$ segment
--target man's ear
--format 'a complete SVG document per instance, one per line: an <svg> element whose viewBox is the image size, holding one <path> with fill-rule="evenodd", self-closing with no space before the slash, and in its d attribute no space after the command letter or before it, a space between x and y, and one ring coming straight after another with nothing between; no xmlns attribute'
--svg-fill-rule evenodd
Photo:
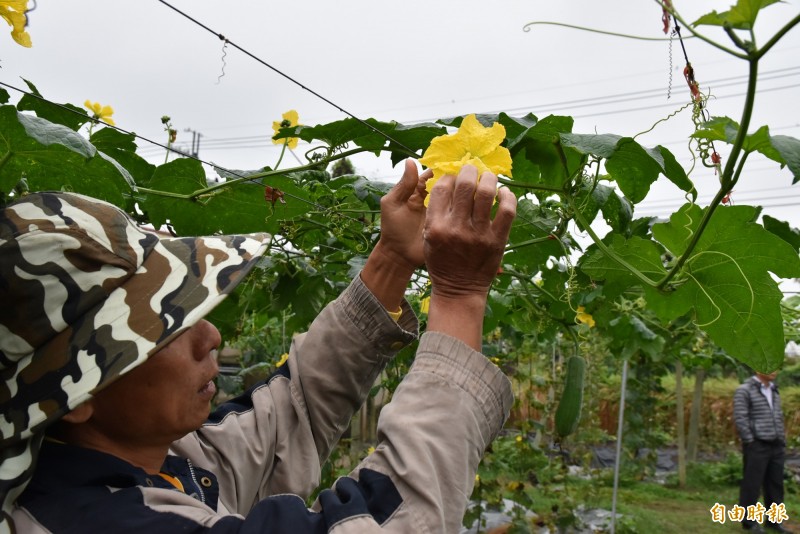
<svg viewBox="0 0 800 534"><path fill-rule="evenodd" d="M76 424L84 423L90 419L94 412L93 403L93 399L91 399L74 408L74 409L63 416L62 420L69 423Z"/></svg>

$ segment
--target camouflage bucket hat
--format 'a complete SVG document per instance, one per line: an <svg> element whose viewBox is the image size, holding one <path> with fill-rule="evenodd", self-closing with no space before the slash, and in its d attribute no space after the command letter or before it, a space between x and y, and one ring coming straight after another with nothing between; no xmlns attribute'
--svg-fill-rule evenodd
<svg viewBox="0 0 800 534"><path fill-rule="evenodd" d="M165 238L139 228L123 211L108 203L71 193L33 193L0 211L0 390L0 484L4 517L29 479L44 429L114 380L145 361L152 354L201 319L242 280L266 249L268 235ZM0 533L9 525L0 517Z"/></svg>

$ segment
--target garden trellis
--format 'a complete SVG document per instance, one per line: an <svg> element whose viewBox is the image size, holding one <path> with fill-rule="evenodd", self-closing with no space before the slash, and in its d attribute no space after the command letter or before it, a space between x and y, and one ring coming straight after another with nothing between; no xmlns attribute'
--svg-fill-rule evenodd
<svg viewBox="0 0 800 534"><path fill-rule="evenodd" d="M760 49L753 38L740 39L735 32L751 32L759 10L775 3L771 0L740 0L730 11L703 16L694 27L669 8L670 16L697 37L697 26L720 27L738 48L725 50L749 63L747 98L739 121L708 115L707 96L695 85L688 105L697 111L690 138L710 146L705 162L718 166L718 178L724 181L708 204L698 203L691 175L663 145L644 146L633 137L573 132L573 117L552 115L538 117L519 108L520 117L505 112L477 115L483 126L502 125L506 134L503 145L512 155L512 172L502 182L519 195L519 215L489 302L485 331L496 340L525 338L554 349L565 336L573 342L571 350L591 363L590 337L601 336L627 373L658 358L696 350L688 341L701 329L732 356L759 370L768 371L782 363L785 338L780 289L772 276L800 278L800 232L767 215L758 222L759 207L723 203L739 179L746 180L745 161L756 152L793 173L793 184L800 179L800 140L771 133L767 126L748 132L757 79L790 75L795 67L758 74L757 63L800 19L796 15ZM221 306L213 319L230 339L246 329L258 331L271 320L280 317L280 351L285 351L285 331L303 330L319 309L354 275L379 234L379 199L388 187L355 175L333 177L325 169L331 163L359 153L388 154L394 164L408 157L419 159L434 139L462 126L465 117L459 116L408 125L360 118L182 12L178 12L219 39L349 116L326 124L286 127L274 139L299 138L316 147L306 153L307 163L289 168L229 169L204 159L182 156L158 166L141 159L135 140L173 152L172 147L118 127L105 126L91 132L88 141L79 130L92 119L82 109L49 101L30 83L27 90L0 82L23 96L15 106L0 92L0 201L6 202L31 190L67 189L103 198L124 208L139 221L159 227L168 221L178 235L267 231L275 236L267 266ZM649 198L651 185L661 175L677 186L682 204L667 221L641 216L641 203ZM589 234L593 243L584 251L577 244L571 229ZM712 161L717 144L733 147L723 162ZM401 357L398 369L390 366L387 386L395 384L405 362ZM223 180L209 185L204 165L214 168ZM629 102L643 95L622 91L613 98ZM580 109L598 97L566 102ZM598 234L599 221L611 229L605 237ZM739 77L713 79L720 86ZM425 292L422 273L416 292ZM710 42L704 35L692 43Z"/></svg>

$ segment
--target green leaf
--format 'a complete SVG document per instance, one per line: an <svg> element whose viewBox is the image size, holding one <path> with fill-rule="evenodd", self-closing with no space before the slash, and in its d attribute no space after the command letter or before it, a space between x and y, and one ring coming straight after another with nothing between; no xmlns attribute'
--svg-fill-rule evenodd
<svg viewBox="0 0 800 534"><path fill-rule="evenodd" d="M114 149L135 152L137 148L135 141L135 134L122 132L112 128L105 127L93 132L90 138L91 143L100 150L109 151Z"/></svg>
<svg viewBox="0 0 800 534"><path fill-rule="evenodd" d="M506 131L506 139L511 140L523 135L538 123L537 117L531 113L529 113L522 117L514 117L510 116L505 113L500 113L498 116L498 122L503 125Z"/></svg>
<svg viewBox="0 0 800 534"><path fill-rule="evenodd" d="M791 245L796 252L800 251L800 230L793 228L786 222L774 218L768 215L763 215L762 220L765 229L779 237Z"/></svg>
<svg viewBox="0 0 800 534"><path fill-rule="evenodd" d="M422 150L430 144L431 139L446 132L445 128L431 124L421 124L409 126L401 125L395 122L383 122L372 119L367 119L363 122L352 118L348 118L328 124L313 126L301 126L281 129L275 138L298 137L305 141L310 142L317 140L322 141L330 147L340 147L350 143L377 153L389 143L387 148L397 154L393 156L394 163L405 157L409 157L406 148L413 152Z"/></svg>
<svg viewBox="0 0 800 534"><path fill-rule="evenodd" d="M727 117L716 117L703 123L701 128L700 128L690 135L690 137L700 139L706 139L710 141L723 141L733 145L739 130L739 124L735 121Z"/></svg>
<svg viewBox="0 0 800 534"><path fill-rule="evenodd" d="M88 159L94 156L96 152L95 148L89 141L79 134L65 126L53 123L45 119L27 114L18 113L18 120L25 130L25 133L32 139L45 146L57 144L65 147L79 154Z"/></svg>
<svg viewBox="0 0 800 534"><path fill-rule="evenodd" d="M620 189L633 204L637 204L646 197L652 183L656 181L662 169L660 162L654 159L654 154L647 151L631 138L621 138L617 144L616 150L606 161L606 169L611 177L616 181Z"/></svg>
<svg viewBox="0 0 800 534"><path fill-rule="evenodd" d="M430 144L434 138L447 133L446 128L434 124L426 123L422 123L409 126L397 124L395 129L391 132L390 136L393 140L389 142L388 148L391 152L391 159L393 166L411 156L399 144L405 147L421 154Z"/></svg>
<svg viewBox="0 0 800 534"><path fill-rule="evenodd" d="M575 149L581 153L607 159L613 155L617 148L618 143L622 137L614 134L574 134L569 133L560 135L561 144Z"/></svg>
<svg viewBox="0 0 800 534"><path fill-rule="evenodd" d="M672 182L683 191L690 192L696 197L696 191L682 167L678 164L674 156L666 148L659 146L647 150L631 138L626 138L612 134L560 134L562 145L572 148L580 153L606 159L606 170L630 201L635 204L641 201L648 193L651 185L657 178L659 173L663 173Z"/></svg>
<svg viewBox="0 0 800 534"><path fill-rule="evenodd" d="M23 79L34 96L24 95L17 104L17 108L21 111L34 111L37 116L54 123L63 125L75 131L91 120L87 112L83 109L70 104L57 105L46 100L32 83Z"/></svg>
<svg viewBox="0 0 800 534"><path fill-rule="evenodd" d="M527 269L533 273L538 272L549 257L561 257L565 255L565 250L557 238L547 239L554 230L559 221L559 217L557 213L530 200L524 198L519 200L517 208L517 215L512 226L509 243L512 250L506 257L506 261L514 263L516 269ZM532 244L525 244L533 240L543 240Z"/></svg>
<svg viewBox="0 0 800 534"><path fill-rule="evenodd" d="M800 179L800 140L787 136L779 135L770 137L770 141L773 148L779 153L782 160L775 160L781 163L785 163L793 174L793 184L797 183Z"/></svg>
<svg viewBox="0 0 800 534"><path fill-rule="evenodd" d="M611 320L607 329L612 338L611 347L623 359L628 359L640 351L654 358L658 357L664 348L665 340L660 336L656 334L640 319L633 315L625 314Z"/></svg>
<svg viewBox="0 0 800 534"><path fill-rule="evenodd" d="M567 173L557 146L559 135L570 130L572 126L572 119L568 117L548 116L526 130L515 140L509 141L508 145L512 155L514 181L532 185L539 185L558 189L562 188L567 178ZM575 151L566 146L567 165L569 169L574 169L580 164L581 156ZM542 200L553 193L549 192L536 191L536 195Z"/></svg>
<svg viewBox="0 0 800 534"><path fill-rule="evenodd" d="M594 201L600 208L603 214L605 222L615 231L624 234L628 229L632 219L633 207L628 199L619 196L613 188L599 184L594 189L592 193L592 197Z"/></svg>
<svg viewBox="0 0 800 534"><path fill-rule="evenodd" d="M280 233L282 222L302 215L311 208L307 193L296 185L294 181L284 176L272 176L263 180L271 187L283 193L283 204L277 196L274 205L265 198L264 186L260 183L240 182L205 193L194 200L189 200L150 193L144 196L141 205L155 227L159 227L168 220L178 235L206 235L216 233L248 233L259 232ZM161 191L187 195L207 188L206 176L201 164L193 159L181 158L160 166L155 170L149 188Z"/></svg>
<svg viewBox="0 0 800 534"><path fill-rule="evenodd" d="M759 152L770 159L783 165L788 164L795 177L793 184L800 179L800 141L787 136L770 136L768 126L762 126L755 132L746 136L741 148L747 153ZM703 124L702 128L693 133L690 137L715 141L722 141L730 144L734 144L739 131L739 124L728 117L718 117Z"/></svg>
<svg viewBox="0 0 800 534"><path fill-rule="evenodd" d="M696 200L697 196L697 191L682 166L677 161L674 155L664 147L659 145L656 149L659 150L663 159L662 172L669 180L681 190L691 194L692 200Z"/></svg>
<svg viewBox="0 0 800 534"><path fill-rule="evenodd" d="M0 104L6 104L10 100L10 96L8 92L4 89L0 87Z"/></svg>
<svg viewBox="0 0 800 534"><path fill-rule="evenodd" d="M130 210L130 185L114 164L97 155L97 149L77 133L64 126L51 123L44 119L18 112L13 106L1 106L0 111L0 162L0 192L9 193L23 177L31 190L58 190L73 191L104 200Z"/></svg>
<svg viewBox="0 0 800 534"><path fill-rule="evenodd" d="M535 140L547 144L551 144L558 140L559 134L571 132L575 120L569 117L550 115L540 121L534 116L530 114L520 119L504 119L504 114L500 114L500 122L506 126L507 147L513 154L529 140Z"/></svg>
<svg viewBox="0 0 800 534"><path fill-rule="evenodd" d="M90 140L97 149L112 158L128 171L138 186L147 187L155 169L155 165L151 164L135 153L136 148L135 135L121 132L112 128L101 128L93 133Z"/></svg>
<svg viewBox="0 0 800 534"><path fill-rule="evenodd" d="M722 206L716 210L678 277L679 286L670 295L648 294L648 303L660 297L680 302L668 307L655 306L657 313L672 312L693 308L696 322L716 343L730 354L757 370L768 371L777 368L783 360L784 339L779 306L782 295L770 273L780 277L795 277L800 275L800 259L791 245L754 222L759 210L750 206ZM698 230L704 211L696 205L687 204L672 216L669 223L653 225L653 235L676 256L683 253L692 235Z"/></svg>
<svg viewBox="0 0 800 534"><path fill-rule="evenodd" d="M779 2L781 0L738 0L736 5L732 6L730 10L720 13L715 10L708 14L704 15L692 24L693 26L706 25L722 26L729 25L734 29L749 30L753 28L758 14L760 10L771 5Z"/></svg>
<svg viewBox="0 0 800 534"><path fill-rule="evenodd" d="M617 234L611 234L604 240L612 253L646 276L655 283L662 278L666 273L661 257L661 251L657 244L652 241L635 236L627 239ZM629 269L623 266L593 244L579 262L580 269L590 277L597 280L605 280L607 284L613 286L615 293L630 287L638 286L642 283Z"/></svg>

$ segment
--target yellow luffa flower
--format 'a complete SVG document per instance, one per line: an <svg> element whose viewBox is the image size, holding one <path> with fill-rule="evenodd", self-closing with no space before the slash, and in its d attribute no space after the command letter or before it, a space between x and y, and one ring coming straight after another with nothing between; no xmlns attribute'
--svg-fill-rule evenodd
<svg viewBox="0 0 800 534"><path fill-rule="evenodd" d="M274 135L278 134L281 128L286 128L299 125L299 116L297 110L290 110L282 114L282 122L274 121L273 124ZM273 144L286 144L288 148L293 149L298 145L299 138L293 137L294 138L273 139Z"/></svg>
<svg viewBox="0 0 800 534"><path fill-rule="evenodd" d="M595 321L591 314L584 312L585 308L583 306L579 306L576 311L576 320L578 323L585 324L589 326L589 328L593 328L595 325Z"/></svg>
<svg viewBox="0 0 800 534"><path fill-rule="evenodd" d="M503 124L495 123L489 128L483 126L472 113L464 118L458 131L453 134L439 136L433 139L420 160L420 163L433 170L433 177L426 182L426 189L430 192L436 181L444 175L457 175L464 165L471 164L477 168L479 177L483 172L489 171L495 174L511 175L512 159L508 149L500 146L506 134Z"/></svg>
<svg viewBox="0 0 800 534"><path fill-rule="evenodd" d="M110 118L114 111L112 107L107 105L103 106L97 102L92 102L87 99L83 105L93 113L92 118L106 123L112 126L115 125L114 121Z"/></svg>
<svg viewBox="0 0 800 534"><path fill-rule="evenodd" d="M429 313L430 301L430 297L425 297L420 300L420 313L423 314L427 314Z"/></svg>
<svg viewBox="0 0 800 534"><path fill-rule="evenodd" d="M12 27L11 36L20 45L26 47L31 47L32 45L30 36L25 29L27 22L27 18L25 14L29 8L27 6L28 0L0 0L0 16Z"/></svg>

